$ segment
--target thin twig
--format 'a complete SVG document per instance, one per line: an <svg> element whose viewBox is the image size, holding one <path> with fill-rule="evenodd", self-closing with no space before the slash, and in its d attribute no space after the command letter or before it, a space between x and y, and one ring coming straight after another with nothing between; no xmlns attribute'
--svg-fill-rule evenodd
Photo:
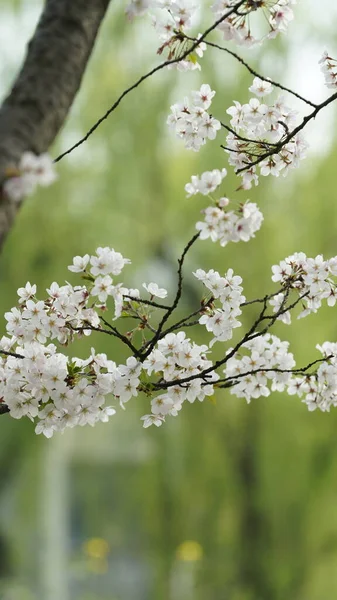
<svg viewBox="0 0 337 600"><path fill-rule="evenodd" d="M111 331L114 336L121 340L125 345L129 347L129 348L137 358L141 359L141 354L139 350L134 346L127 336L120 333L120 332L101 316L100 319ZM100 331L99 328L98 331Z"/></svg>
<svg viewBox="0 0 337 600"><path fill-rule="evenodd" d="M255 144L253 145L259 144L263 146L274 146L276 147L280 144L266 141L247 138L243 137L232 128L226 124L220 121L221 126L234 135L235 135L235 137L241 141L248 143Z"/></svg>
<svg viewBox="0 0 337 600"><path fill-rule="evenodd" d="M181 297L182 291L183 274L182 271L185 258L187 253L195 242L199 237L200 233L198 231L191 239L185 247L181 256L178 262L178 282L176 295L174 301L165 314L159 324L156 335L150 341L149 346L143 356L147 358L158 341L159 340L165 324L171 315L177 307Z"/></svg>
<svg viewBox="0 0 337 600"><path fill-rule="evenodd" d="M266 372L278 373L305 374L309 369L317 364L330 360L334 356L329 354L329 356L318 359L312 362L306 366L301 368L293 369L269 368L260 368L251 370L244 373L240 373L235 375L229 376L227 378L219 379L216 383L216 387L224 387L222 386L218 386L219 383L228 383L232 380L236 380L250 375L254 375L260 373L268 373ZM231 386L235 385L235 381L232 385ZM314 374L309 374L310 376Z"/></svg>
<svg viewBox="0 0 337 600"><path fill-rule="evenodd" d="M153 307L162 309L164 310L168 310L169 308L169 306L160 304L151 300L142 299L127 295L123 295L123 298L126 298L138 303L148 305Z"/></svg>
<svg viewBox="0 0 337 600"><path fill-rule="evenodd" d="M204 40L204 43L209 46L220 50L225 52L235 58L239 62L255 77L257 77L263 81L270 82L273 86L278 88L291 94L295 97L314 108L318 105L312 102L312 101L305 98L296 92L277 82L276 81L262 75L255 70L242 59L239 55L232 51L218 44ZM185 37L191 41L195 41L197 38L190 37L185 35Z"/></svg>
<svg viewBox="0 0 337 600"><path fill-rule="evenodd" d="M250 151L248 152L245 150L240 149L240 150L230 148L225 146L221 144L220 147L226 151L231 152L238 153L236 154L241 154L246 153L250 155L248 156L251 156L259 158L261 155L262 154L257 154ZM244 164L250 165L250 163L245 161L241 161L244 162L246 163Z"/></svg>
<svg viewBox="0 0 337 600"><path fill-rule="evenodd" d="M181 328L181 327L190 326L190 323L189 325L187 324L191 318L199 314L205 308L202 306L196 311L195 311L186 317L185 317L172 326L166 330L165 331L165 335L171 332ZM195 323L196 324L200 321L198 320L193 322Z"/></svg>
<svg viewBox="0 0 337 600"><path fill-rule="evenodd" d="M150 323L148 321L146 316L143 316L139 314L134 310L133 311L134 314L130 314L125 318L129 318L134 319L138 321L142 324L142 327L139 326L139 328L145 328L149 329L152 333L156 333L156 329L150 325Z"/></svg>
<svg viewBox="0 0 337 600"><path fill-rule="evenodd" d="M261 299L256 299L249 301L243 302L245 303L240 304L240 307L245 306L246 306L257 303L263 303L265 302L265 298L259 298ZM282 288L278 290L278 291L268 295L268 300L269 300L285 290Z"/></svg>

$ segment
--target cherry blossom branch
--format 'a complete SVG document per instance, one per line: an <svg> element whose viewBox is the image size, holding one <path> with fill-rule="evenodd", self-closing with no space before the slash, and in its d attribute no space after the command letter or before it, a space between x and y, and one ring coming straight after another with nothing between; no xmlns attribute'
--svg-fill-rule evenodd
<svg viewBox="0 0 337 600"><path fill-rule="evenodd" d="M303 118L302 122L276 144L274 148L268 151L255 160L251 162L244 167L237 169L236 172L238 174L258 164L270 156L272 156L279 153L281 149L299 133L307 124L309 122L316 117L319 112L324 108L333 102L337 99L337 91L320 104L308 115ZM257 139L255 143L260 143Z"/></svg>
<svg viewBox="0 0 337 600"><path fill-rule="evenodd" d="M185 384L197 379L203 379L208 376L217 369L227 363L238 351L246 343L258 337L264 336L274 324L279 317L296 306L309 293L306 293L298 297L293 303L288 306L286 304L290 290L289 288L285 290L285 295L279 310L273 315L265 315L267 308L267 303L270 296L266 295L262 301L263 303L263 307L258 316L249 330L237 344L227 353L225 357L215 362L213 365L197 374L180 379L153 384L155 389L166 389L170 387ZM270 321L262 331L256 332L257 327L266 319Z"/></svg>
<svg viewBox="0 0 337 600"><path fill-rule="evenodd" d="M76 286L52 284L44 301L36 298L36 285L27 284L18 290L18 305L5 313L7 337L2 338L0 397L0 414L10 411L12 418L26 416L37 421L35 432L49 436L68 427L106 421L117 411L104 403L112 397L122 406L141 391L151 398L151 414L142 416L144 427L163 424L167 415L176 416L185 400L193 402L214 394L214 387L232 387L231 392L248 401L276 390L304 395L310 411L318 408L324 411L335 405L337 389L337 343L326 342L317 347L324 357L298 370L287 340L283 341L269 332L277 320L290 324L290 311L302 302L301 318L318 310L323 300L333 307L337 299L337 256L325 261L321 255L311 259L300 251L272 266L272 281L281 285L280 291L246 302L243 294L242 279L230 267L223 276L212 268L207 272L199 267L193 274L208 291L197 310L176 322L173 316L183 294L183 271L186 255L197 239L217 241L223 246L230 242L247 241L260 229L263 216L256 204L246 200L229 210L230 199L222 196L204 209L203 220L196 223L197 232L184 248L177 265L177 285L172 302L167 305L155 300L167 297L167 291L153 282L142 285L149 294L149 301L139 298L139 290L128 289L114 279L130 261L111 248L97 248L96 255L75 256L68 270L82 275L87 285ZM271 79L262 77L235 53L215 44L208 43L229 53L256 76L249 90L257 97L268 95L274 86L291 93L314 109L297 127L293 125L296 113L279 97L272 106L253 98L243 105L236 101L226 112L232 116L230 127L213 118L209 110L215 92L205 83L185 101L173 105L167 123L185 143L186 148L197 151L223 127L228 131L226 151L230 153L229 164L237 168L236 173L244 172L241 189L249 189L259 181L254 165L260 163L261 175L275 175L294 167L305 154L306 143L299 131L323 109L337 98L337 92L320 104L315 104ZM206 49L202 42L224 19L227 37L242 43L257 41L251 35L248 14L262 7L270 13L268 38L275 36L291 18L292 10L279 13L277 1L268 3L242 0L225 13L197 39L189 38L182 32L190 19L185 6L175 6L179 14L168 10L179 31L173 31L171 20L165 26L165 40L158 52L168 49L168 59L143 76L126 90L81 140L57 158L55 163L85 141L131 91L153 74L166 66L184 61L180 68L196 68L196 58ZM71 358L59 350L54 340L63 347L76 338L74 332L89 333L93 331L116 337L130 351L125 364L118 364L93 349L88 359ZM44 184L53 178L46 167L40 168L45 158L27 153L5 183L5 194L19 194L31 185ZM215 170L192 176L185 189L189 196L199 193L209 197L220 185L228 170ZM232 341L234 330L243 324L238 320L244 306L258 304L249 328L230 350L222 350L219 361L210 355L214 343ZM131 329L124 334L102 317L112 297L114 301L114 315L108 320L131 318ZM328 87L337 88L337 76L333 61L326 52L320 62ZM198 344L186 335L186 329L199 324L215 336L206 344ZM140 15L144 7L132 0L130 11ZM218 16L224 6L212 6ZM217 371L223 366L224 377ZM264 160L279 153L275 159ZM284 0L284 6L293 0ZM312 372L319 363L324 364ZM10 347L19 353L9 352Z"/></svg>
<svg viewBox="0 0 337 600"><path fill-rule="evenodd" d="M267 306L267 301L268 297L266 295L264 302L264 306L258 317L253 324L249 330L230 352L222 359L214 363L213 365L197 374L182 378L183 379L168 381L164 381L166 383L154 384L155 389L165 389L177 385L181 385L185 383L188 383L196 379L205 379L205 377L210 376L212 372L224 364L239 350L242 345L251 339L253 339L252 335L258 326L262 319L265 313ZM259 333L258 335L263 335Z"/></svg>
<svg viewBox="0 0 337 600"><path fill-rule="evenodd" d="M260 373L265 373L269 372L276 373L282 373L301 374L305 375L309 377L315 375L315 373L306 374L306 370L307 371L314 366L323 362L325 362L333 358L333 355L329 355L329 356L318 359L310 363L304 367L293 369L267 368L260 368L251 370L244 373L240 373L236 375L230 376L226 378L220 379L215 383L215 387L223 388L226 387L232 387L235 385L235 381L231 384L231 380L236 380L250 375L254 375ZM228 384L226 385L218 385L221 383Z"/></svg>
<svg viewBox="0 0 337 600"><path fill-rule="evenodd" d="M142 76L133 84L123 91L123 92L106 112L88 131L82 138L67 150L55 158L54 162L56 163L63 159L63 158L85 142L119 105L123 99L145 81L157 72L170 65L178 63L185 59L190 54L203 42L210 33L218 27L218 25L238 10L245 0L240 0L238 3L225 13L218 19L207 29L204 32L197 41L193 42L190 48L189 48L178 57L163 62Z"/></svg>

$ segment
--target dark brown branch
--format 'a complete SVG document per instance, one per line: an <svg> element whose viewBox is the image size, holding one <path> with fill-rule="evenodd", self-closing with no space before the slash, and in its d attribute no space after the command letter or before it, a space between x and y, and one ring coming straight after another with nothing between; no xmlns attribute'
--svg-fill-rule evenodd
<svg viewBox="0 0 337 600"><path fill-rule="evenodd" d="M23 355L12 352L1 350L0 349L0 354L2 354L6 356L9 356L17 358L22 358L20 359L26 358Z"/></svg>
<svg viewBox="0 0 337 600"><path fill-rule="evenodd" d="M263 303L265 302L265 298L258 298L260 299L256 299L249 301L247 301L241 304L240 307L246 306L257 303ZM268 295L267 298L269 300L274 297L280 293L284 292L284 288L282 288L277 291L273 293Z"/></svg>
<svg viewBox="0 0 337 600"><path fill-rule="evenodd" d="M221 379L216 382L216 387L231 387L235 386L236 382L231 380L236 380L242 378L246 376L253 375L260 373L265 373L269 372L276 373L287 373L311 376L315 374L313 373L309 374L305 373L311 368L316 365L329 360L334 356L329 354L329 356L318 359L310 363L306 366L301 368L293 369L269 368L260 368L251 370L244 373L241 373ZM226 385L217 385L221 383L228 384Z"/></svg>
<svg viewBox="0 0 337 600"><path fill-rule="evenodd" d="M164 310L168 310L170 306L164 305L163 305L154 301L150 300L143 299L127 295L123 295L123 297L135 302L137 302L141 304L147 305Z"/></svg>
<svg viewBox="0 0 337 600"><path fill-rule="evenodd" d="M92 51L99 27L104 17L110 0L47 0L41 17L33 37L29 44L26 59L9 95L4 101L0 109L0 246L1 246L14 220L20 204L11 200L3 193L2 188L8 169L16 168L23 152L30 151L38 155L47 151L63 124L80 86L83 74Z"/></svg>
<svg viewBox="0 0 337 600"><path fill-rule="evenodd" d="M177 307L181 297L182 291L183 274L182 271L185 258L187 253L195 242L199 237L199 231L192 238L185 247L181 256L178 262L178 283L176 295L174 301L165 314L159 324L156 334L152 339L148 345L148 348L144 354L144 358L148 357L155 345L161 337L163 330L165 324L171 315Z"/></svg>

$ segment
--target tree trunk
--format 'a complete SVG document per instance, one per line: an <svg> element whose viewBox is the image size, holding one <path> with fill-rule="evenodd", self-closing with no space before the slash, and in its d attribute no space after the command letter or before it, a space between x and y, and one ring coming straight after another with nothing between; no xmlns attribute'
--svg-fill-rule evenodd
<svg viewBox="0 0 337 600"><path fill-rule="evenodd" d="M21 155L26 151L31 151L38 155L48 150L64 122L78 90L100 26L106 12L110 0L47 0L41 17L33 37L29 44L26 59L9 95L4 101L0 109L0 249L12 225L20 204L6 197L3 191L3 184L7 170L18 165Z"/></svg>

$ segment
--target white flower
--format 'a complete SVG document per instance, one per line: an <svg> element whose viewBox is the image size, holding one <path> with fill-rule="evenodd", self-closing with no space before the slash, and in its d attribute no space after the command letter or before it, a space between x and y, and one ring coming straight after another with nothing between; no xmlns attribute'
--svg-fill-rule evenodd
<svg viewBox="0 0 337 600"><path fill-rule="evenodd" d="M255 203L246 202L237 212L223 210L228 207L229 201L226 197L219 200L218 207L210 206L204 210L204 222L196 222L196 228L200 233L200 240L211 238L213 242L219 241L223 247L229 242L248 241L260 228L264 217L257 207Z"/></svg>
<svg viewBox="0 0 337 600"><path fill-rule="evenodd" d="M112 278L108 275L103 277L99 275L95 280L94 285L90 293L93 296L98 296L98 299L102 302L106 302L108 295L112 295L114 287L112 284Z"/></svg>
<svg viewBox="0 0 337 600"><path fill-rule="evenodd" d="M168 293L166 289L162 288L159 288L157 284L152 282L148 284L144 283L142 284L146 291L152 295L150 296L155 296L161 298L166 298Z"/></svg>
<svg viewBox="0 0 337 600"><path fill-rule="evenodd" d="M223 179L227 174L227 171L224 167L221 171L217 169L210 171L203 172L201 176L192 176L191 183L186 184L185 189L189 197L199 192L204 195L207 195L215 191L221 183Z"/></svg>
<svg viewBox="0 0 337 600"><path fill-rule="evenodd" d="M242 107L243 108L244 118L255 123L259 123L267 112L267 107L265 104L261 104L257 98L252 98L249 102Z"/></svg>
<svg viewBox="0 0 337 600"><path fill-rule="evenodd" d="M37 184L46 187L52 184L57 178L53 160L47 153L37 156L30 152L27 152L22 155L19 168L25 175L30 174L34 176Z"/></svg>
<svg viewBox="0 0 337 600"><path fill-rule="evenodd" d="M33 193L37 185L48 186L52 184L57 178L53 161L48 154L41 154L39 157L28 151L22 154L17 171L14 176L10 176L4 183L4 189L9 198L15 201L19 201L24 197Z"/></svg>
<svg viewBox="0 0 337 600"><path fill-rule="evenodd" d="M268 81L262 80L258 77L254 77L253 83L249 88L249 90L257 96L263 96L268 95L273 92L273 87L271 83Z"/></svg>
<svg viewBox="0 0 337 600"><path fill-rule="evenodd" d="M91 274L95 277L99 275L119 275L125 265L130 263L130 259L125 259L119 252L115 252L114 248L104 247L105 248L99 247L96 251L97 256L90 256L90 263L92 266L90 270Z"/></svg>
<svg viewBox="0 0 337 600"><path fill-rule="evenodd" d="M90 258L89 254L87 254L82 257L83 256L75 256L73 259L73 264L69 266L68 265L68 270L73 271L71 272L79 273L85 271L90 259Z"/></svg>
<svg viewBox="0 0 337 600"><path fill-rule="evenodd" d="M211 90L210 86L207 84L202 84L199 91L193 91L192 94L193 101L196 106L199 106L206 110L211 106L212 100L216 92Z"/></svg>
<svg viewBox="0 0 337 600"><path fill-rule="evenodd" d="M183 103L175 104L171 106L171 113L167 119L167 124L175 130L177 136L184 140L186 148L199 151L200 147L206 143L206 139L215 139L217 132L221 127L221 123L206 112L205 107L209 108L215 92L211 90L209 85L203 84L199 91L192 92L194 102L190 102L186 98Z"/></svg>
<svg viewBox="0 0 337 600"><path fill-rule="evenodd" d="M25 302L36 294L36 285L31 285L30 282L27 282L25 287L19 288L17 292L19 296L19 304L25 303Z"/></svg>
<svg viewBox="0 0 337 600"><path fill-rule="evenodd" d="M6 195L13 201L18 202L24 197L32 194L35 188L34 182L26 179L26 180L22 177L11 177L4 182L3 188Z"/></svg>
<svg viewBox="0 0 337 600"><path fill-rule="evenodd" d="M161 426L164 421L165 420L163 416L159 415L148 414L141 417L141 420L143 420L143 426L144 428L148 428L149 426L154 425L158 427Z"/></svg>
<svg viewBox="0 0 337 600"><path fill-rule="evenodd" d="M131 1L127 6L125 10L125 12L129 20L131 21L135 18L133 17L141 16L146 13L146 12L149 8L151 4L151 0L131 0Z"/></svg>
<svg viewBox="0 0 337 600"><path fill-rule="evenodd" d="M318 63L321 65L321 71L323 72L326 86L330 89L333 89L337 87L337 61L328 55L328 51L325 51Z"/></svg>

